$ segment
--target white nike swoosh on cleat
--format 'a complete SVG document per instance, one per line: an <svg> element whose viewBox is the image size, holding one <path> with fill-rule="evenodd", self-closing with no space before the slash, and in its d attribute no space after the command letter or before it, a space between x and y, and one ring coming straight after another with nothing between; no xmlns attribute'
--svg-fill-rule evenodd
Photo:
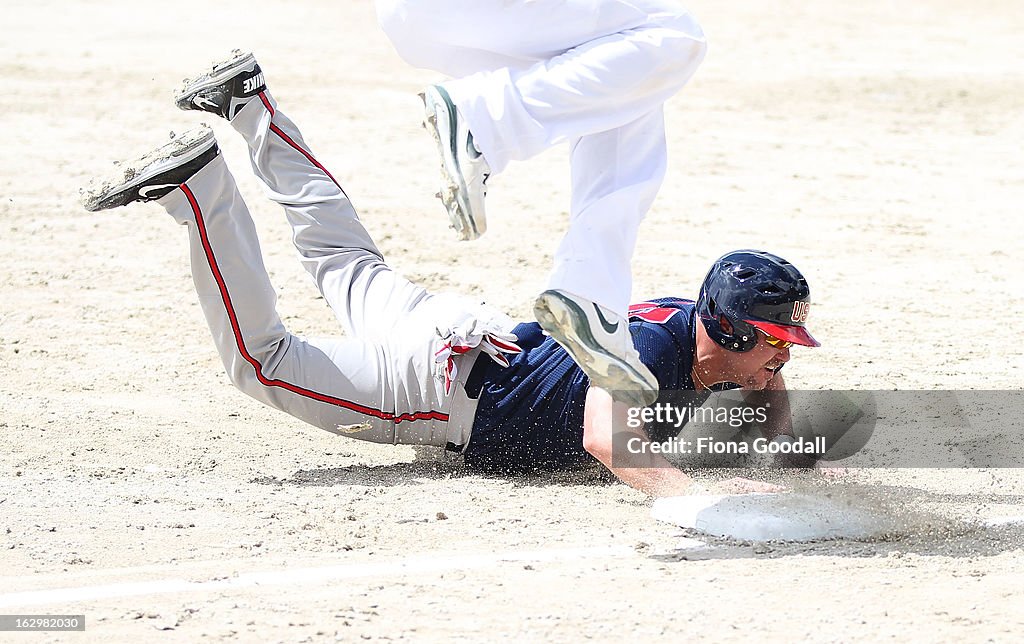
<svg viewBox="0 0 1024 644"><path fill-rule="evenodd" d="M193 98L193 103L197 106L201 108L206 108L219 109L219 105L211 100L197 96Z"/></svg>
<svg viewBox="0 0 1024 644"><path fill-rule="evenodd" d="M138 191L139 195L146 199L154 198L151 195L152 192L168 188L177 188L179 184L160 184L158 185L153 185L140 187Z"/></svg>

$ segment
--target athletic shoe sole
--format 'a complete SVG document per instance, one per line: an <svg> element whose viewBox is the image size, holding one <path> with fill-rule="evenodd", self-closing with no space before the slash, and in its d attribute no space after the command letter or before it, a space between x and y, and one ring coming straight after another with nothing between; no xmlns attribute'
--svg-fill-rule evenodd
<svg viewBox="0 0 1024 644"><path fill-rule="evenodd" d="M486 230L486 221L482 212L476 214L470 200L470 192L459 160L458 143L458 118L457 110L442 86L434 86L430 95L426 92L420 94L425 109L424 126L434 139L441 161L441 178L442 190L436 195L442 202L448 212L451 225L462 242L478 239Z"/></svg>
<svg viewBox="0 0 1024 644"><path fill-rule="evenodd" d="M537 319L543 329L562 346L590 378L593 385L606 390L617 400L635 406L646 406L652 404L658 397L658 388L652 389L649 379L620 357L601 349L587 321L587 316L577 303L556 292L546 291L536 299L534 311Z"/></svg>
<svg viewBox="0 0 1024 644"><path fill-rule="evenodd" d="M153 201L167 194L187 180L194 172L186 176L176 176L172 173L217 147L213 131L205 125L188 131L169 142L134 161L125 164L118 177L101 182L82 191L82 203L86 210L92 212L123 206L135 201ZM169 175L164 182L159 179L160 175Z"/></svg>
<svg viewBox="0 0 1024 644"><path fill-rule="evenodd" d="M202 106L194 104L193 100L196 95L206 90L223 85L232 79L241 72L252 69L258 65L253 53L236 50L230 58L214 64L211 71L184 81L182 87L174 97L175 104L182 110L201 110L227 117L220 112L221 106L214 105Z"/></svg>

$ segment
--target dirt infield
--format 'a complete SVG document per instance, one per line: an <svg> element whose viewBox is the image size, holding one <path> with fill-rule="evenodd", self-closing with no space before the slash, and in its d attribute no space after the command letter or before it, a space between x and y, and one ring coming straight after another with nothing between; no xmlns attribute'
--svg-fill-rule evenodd
<svg viewBox="0 0 1024 644"><path fill-rule="evenodd" d="M477 640L714 640L1015 640L1024 627L1020 604L1024 526L980 522L1024 516L1024 476L1016 470L870 470L833 480L788 473L781 481L823 494L868 496L892 513L914 513L901 532L876 541L757 545L696 537L649 518L650 500L597 472L510 480L473 475L443 455L347 441L260 406L228 385L192 290L184 231L152 204L89 215L77 203L79 186L112 168L110 160L135 156L204 119L214 127L253 213L285 323L302 335L336 335L334 321L295 258L285 220L251 178L242 143L222 121L176 110L169 99L178 82L238 46L256 51L274 94L345 189L393 266L433 289L475 293L525 320L568 214L566 149L514 166L491 182L489 234L474 244L456 243L434 198L435 149L419 127L418 89L438 77L402 64L376 26L371 2L271 2L79 3L16 0L5 8L0 54L4 143L0 149L0 437L0 614L85 614L86 632L43 635L47 641L448 639L459 634ZM710 260L733 248L766 247L801 266L814 290L813 331L824 347L798 352L786 371L790 387L813 389L1020 389L1024 381L1019 274L1023 269L1024 12L1008 0L688 3L709 34L709 56L690 86L667 105L670 175L640 235L633 297L694 296Z"/></svg>

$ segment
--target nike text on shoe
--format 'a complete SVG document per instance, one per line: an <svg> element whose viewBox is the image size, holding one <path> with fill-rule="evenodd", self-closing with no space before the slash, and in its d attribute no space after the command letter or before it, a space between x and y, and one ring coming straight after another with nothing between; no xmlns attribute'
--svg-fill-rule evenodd
<svg viewBox="0 0 1024 644"><path fill-rule="evenodd" d="M220 153L212 129L204 126L190 130L137 160L120 164L120 170L117 176L110 180L96 182L82 191L82 203L87 211L98 211L122 206L135 201L152 201L163 197L184 183Z"/></svg>
<svg viewBox="0 0 1024 644"><path fill-rule="evenodd" d="M448 212L451 224L461 241L478 239L487 230L484 203L486 192L486 182L490 174L490 168L483 156L475 147L472 135L446 90L441 85L431 85L420 95L424 102L425 114L424 126L435 139L441 159L441 189L437 196L441 199Z"/></svg>
<svg viewBox="0 0 1024 644"><path fill-rule="evenodd" d="M209 112L230 120L251 100L266 88L263 73L252 53L235 50L232 57L225 61L214 64L210 71L194 78L185 80L182 87L174 97L175 104L182 110L197 110Z"/></svg>
<svg viewBox="0 0 1024 644"><path fill-rule="evenodd" d="M638 406L652 405L658 395L658 384L656 378L642 362L633 344L628 322L612 312L590 301L559 290L547 290L536 299L534 311L540 326L564 348L589 377L593 385L606 390L617 400Z"/></svg>

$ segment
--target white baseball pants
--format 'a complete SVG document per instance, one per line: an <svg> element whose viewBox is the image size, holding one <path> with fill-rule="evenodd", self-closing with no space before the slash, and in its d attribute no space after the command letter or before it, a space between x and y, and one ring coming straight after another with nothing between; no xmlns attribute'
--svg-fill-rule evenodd
<svg viewBox="0 0 1024 644"><path fill-rule="evenodd" d="M449 394L438 386L433 373L439 331L473 308L455 296L430 294L393 272L383 260L341 187L313 156L294 124L280 111L267 91L248 104L230 123L247 141L253 169L269 198L283 206L300 258L350 339L305 339L287 332L275 309L276 295L265 270L253 221L221 154L160 202L176 220L189 228L193 281L220 355L232 383L251 397L328 431L374 442L438 445L467 443L476 403L466 399L462 385L478 350L453 358L464 363Z"/></svg>
<svg viewBox="0 0 1024 644"><path fill-rule="evenodd" d="M511 161L527 159L558 143L570 143L572 193L570 226L556 253L549 285L589 299L625 316L632 288L630 262L640 224L660 188L666 170L666 147L662 105L688 81L704 57L706 46L702 30L690 13L668 0L376 0L379 22L401 57L416 67L429 68L457 79L443 84L473 132L474 141L496 174Z"/></svg>

